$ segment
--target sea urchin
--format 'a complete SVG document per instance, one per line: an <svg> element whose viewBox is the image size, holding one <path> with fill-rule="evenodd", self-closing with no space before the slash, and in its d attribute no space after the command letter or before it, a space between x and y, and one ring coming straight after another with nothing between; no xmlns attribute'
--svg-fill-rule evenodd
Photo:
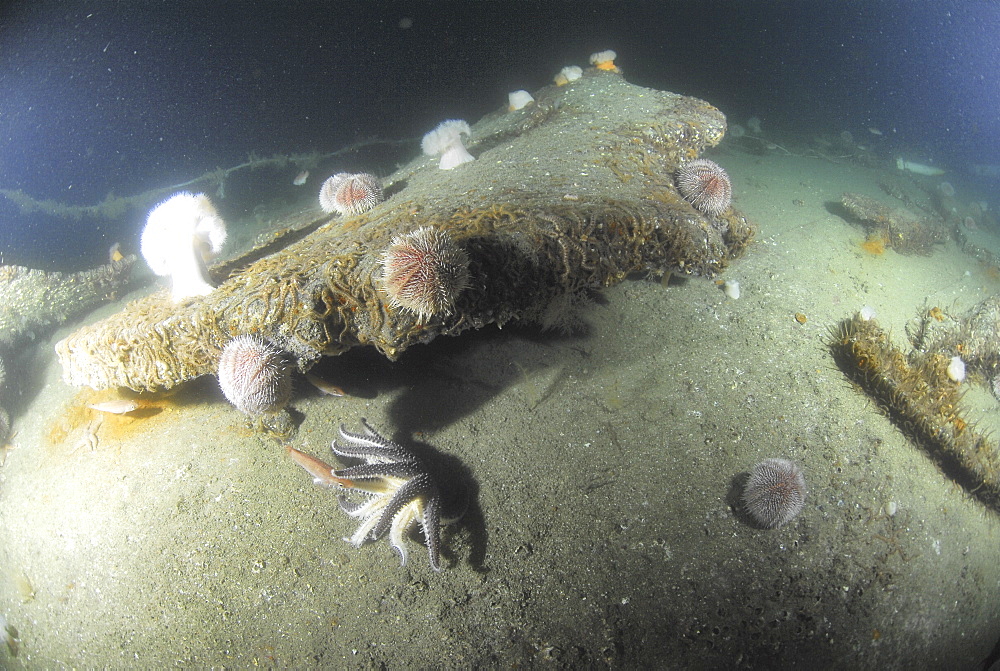
<svg viewBox="0 0 1000 671"><path fill-rule="evenodd" d="M346 216L360 214L369 210L385 200L380 180L376 177L367 173L352 174L348 173L338 173L325 181L320 190L319 199L321 207L327 213L337 212Z"/></svg>
<svg viewBox="0 0 1000 671"><path fill-rule="evenodd" d="M396 236L382 258L382 284L393 306L402 308L417 314L420 320L436 315L450 315L455 300L469 282L468 266L469 258L465 251L445 232L429 227L423 227L404 235Z"/></svg>
<svg viewBox="0 0 1000 671"><path fill-rule="evenodd" d="M747 512L757 523L766 528L774 528L782 526L798 515L803 508L806 494L806 484L801 468L795 463L786 459L771 458L756 464L752 469L742 497L743 503Z"/></svg>
<svg viewBox="0 0 1000 671"><path fill-rule="evenodd" d="M257 416L276 413L283 409L290 399L292 388L290 369L282 352L269 343L255 336L241 335L230 341L223 350L219 362L218 374L220 386L227 399L237 408L248 415Z"/></svg>
<svg viewBox="0 0 1000 671"><path fill-rule="evenodd" d="M696 159L681 166L676 175L676 185L681 194L694 208L707 215L718 216L730 208L732 189L730 180L724 169L713 161L706 159Z"/></svg>

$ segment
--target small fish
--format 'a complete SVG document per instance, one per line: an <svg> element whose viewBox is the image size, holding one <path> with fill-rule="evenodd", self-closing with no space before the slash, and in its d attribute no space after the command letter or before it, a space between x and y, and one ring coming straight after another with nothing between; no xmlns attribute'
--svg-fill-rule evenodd
<svg viewBox="0 0 1000 671"><path fill-rule="evenodd" d="M120 243L116 242L110 247L109 252L109 258L112 263L122 260L124 256L120 249Z"/></svg>
<svg viewBox="0 0 1000 671"><path fill-rule="evenodd" d="M316 484L327 486L337 485L347 488L352 488L355 486L352 480L343 478L339 478L333 475L333 467L318 459L302 452L290 446L286 446L286 450L291 458L311 475L312 475Z"/></svg>
<svg viewBox="0 0 1000 671"><path fill-rule="evenodd" d="M936 167L911 161L906 161L900 157L896 159L897 169L927 176L935 176L945 174L944 170Z"/></svg>
<svg viewBox="0 0 1000 671"><path fill-rule="evenodd" d="M308 372L305 376L308 381L318 390L323 394L338 397L342 397L346 395L345 391L341 388L330 383Z"/></svg>
<svg viewBox="0 0 1000 671"><path fill-rule="evenodd" d="M305 184L310 174L308 170L304 170L297 174L292 183L297 186L301 186Z"/></svg>
<svg viewBox="0 0 1000 671"><path fill-rule="evenodd" d="M883 136L883 132L877 128L873 127L868 127L868 131L872 134L878 136Z"/></svg>
<svg viewBox="0 0 1000 671"><path fill-rule="evenodd" d="M144 406L139 400L133 399L118 399L94 404L88 404L88 408L102 412L116 414L126 414L139 409Z"/></svg>
<svg viewBox="0 0 1000 671"><path fill-rule="evenodd" d="M31 602L35 599L36 593L34 586L27 575L22 569L13 576L13 581L17 591L20 596L22 604ZM9 624L6 630L10 631Z"/></svg>
<svg viewBox="0 0 1000 671"><path fill-rule="evenodd" d="M16 628L8 623L4 615L0 614L0 640L7 646L11 656L16 657L18 653L20 641L18 632Z"/></svg>

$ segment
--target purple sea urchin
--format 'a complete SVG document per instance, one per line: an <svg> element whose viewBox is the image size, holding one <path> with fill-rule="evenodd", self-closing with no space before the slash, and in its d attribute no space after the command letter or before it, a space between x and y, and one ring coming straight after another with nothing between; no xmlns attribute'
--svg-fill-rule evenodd
<svg viewBox="0 0 1000 671"><path fill-rule="evenodd" d="M706 159L696 159L681 166L676 175L676 185L682 196L702 213L712 216L719 216L730 207L732 191L730 179L724 169L713 161Z"/></svg>
<svg viewBox="0 0 1000 671"><path fill-rule="evenodd" d="M747 512L757 523L766 528L774 528L782 526L798 515L803 508L806 494L806 485L801 468L791 460L773 458L764 460L753 467L742 497L743 504Z"/></svg>

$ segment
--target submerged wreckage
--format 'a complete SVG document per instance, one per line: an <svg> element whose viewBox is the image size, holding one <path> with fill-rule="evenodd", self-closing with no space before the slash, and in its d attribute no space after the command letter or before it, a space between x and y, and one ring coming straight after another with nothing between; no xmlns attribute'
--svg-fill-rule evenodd
<svg viewBox="0 0 1000 671"><path fill-rule="evenodd" d="M630 85L617 73L594 68L567 85L546 87L523 109L498 111L473 126L468 148L476 159L442 171L436 158L420 157L385 180L386 201L363 214L331 217L318 211L302 216L269 244L211 269L216 290L175 304L167 288L130 303L120 313L77 331L56 345L67 383L98 388L165 389L199 376L215 373L223 346L237 336L248 334L265 339L289 354L304 373L324 355L335 355L357 345L373 345L393 360L412 344L516 319L557 325L576 293L617 283L634 271L713 277L744 252L753 237L753 226L732 207L708 216L684 199L674 182L678 169L721 140L727 127L723 113L702 100ZM390 258L414 236L443 245L449 266L440 271L453 279L440 290L454 292L428 302L433 309L419 309L392 295ZM419 245L411 245L410 255L429 253Z"/></svg>

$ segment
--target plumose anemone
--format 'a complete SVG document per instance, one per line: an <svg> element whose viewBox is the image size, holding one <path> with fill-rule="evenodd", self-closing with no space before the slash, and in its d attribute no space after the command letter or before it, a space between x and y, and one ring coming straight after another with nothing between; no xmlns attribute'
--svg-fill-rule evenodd
<svg viewBox="0 0 1000 671"><path fill-rule="evenodd" d="M475 159L467 150L462 142L461 135L471 135L471 130L467 122L460 120L447 120L442 122L433 130L424 135L421 144L422 152L427 156L441 155L439 169L449 170Z"/></svg>
<svg viewBox="0 0 1000 671"><path fill-rule="evenodd" d="M528 104L534 102L534 99L528 91L524 90L519 90L508 93L508 110L513 111L520 110Z"/></svg>
<svg viewBox="0 0 1000 671"><path fill-rule="evenodd" d="M558 86L563 86L582 77L582 70L579 66L571 65L563 68L554 76L554 83Z"/></svg>
<svg viewBox="0 0 1000 671"><path fill-rule="evenodd" d="M219 254L226 239L226 228L225 224L206 195L181 192L158 205L149 214L141 238L141 253L155 274L171 277L171 293L174 301L179 302L189 297L207 295L214 290L207 276L206 262Z"/></svg>
<svg viewBox="0 0 1000 671"><path fill-rule="evenodd" d="M613 72L619 72L619 69L615 66L614 61L617 57L616 51L611 50L606 50L592 54L589 59L591 64L598 69Z"/></svg>

